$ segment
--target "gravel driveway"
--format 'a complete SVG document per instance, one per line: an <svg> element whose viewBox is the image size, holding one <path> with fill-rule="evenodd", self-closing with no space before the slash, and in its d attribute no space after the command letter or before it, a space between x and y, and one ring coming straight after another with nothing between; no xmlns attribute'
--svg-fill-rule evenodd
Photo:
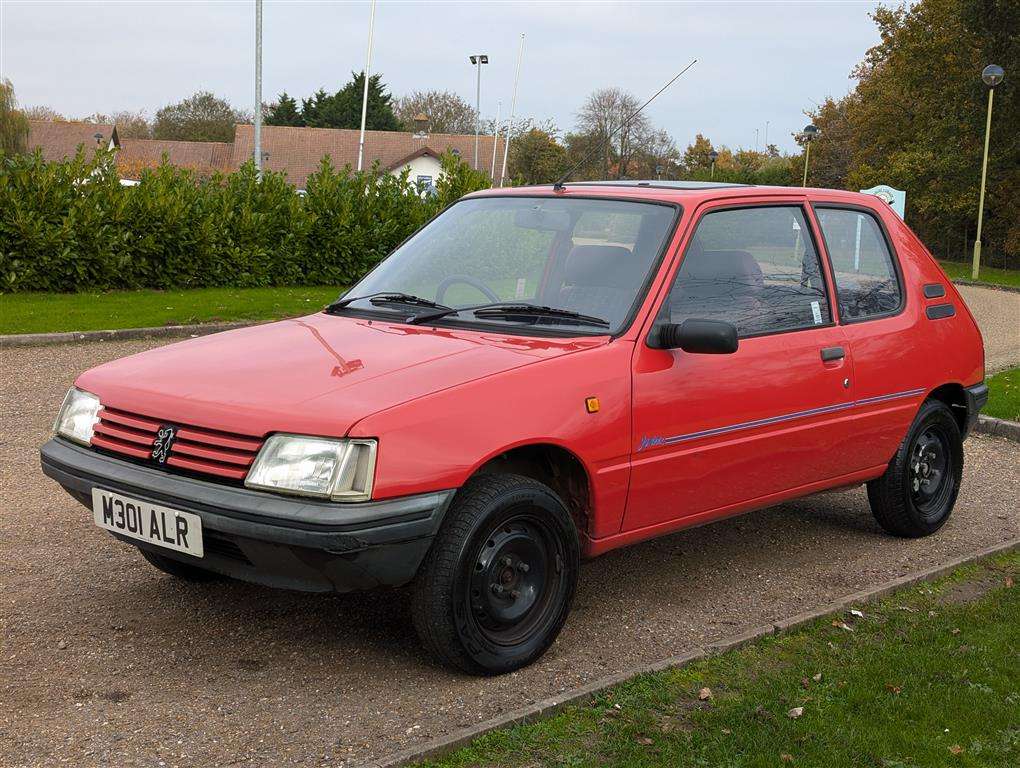
<svg viewBox="0 0 1020 768"><path fill-rule="evenodd" d="M155 341L4 350L0 375L3 432L0 438L0 575L4 640L0 653L0 766L200 766L339 765L388 753L637 664L679 654L685 650L806 609L854 591L1020 535L1018 444L977 435L968 441L966 479L953 519L938 536L916 541L895 540L878 532L861 490L825 494L619 551L584 564L575 609L559 641L537 665L498 679L473 679L436 667L422 652L408 622L405 593L313 597L227 582L194 586L179 583L149 567L133 548L116 542L91 524L91 514L40 473L37 448L48 437L55 409L77 370L155 345ZM996 359L1020 358L1007 317L1000 330L1006 337ZM989 291L967 289L967 301L980 314Z"/></svg>
<svg viewBox="0 0 1020 768"><path fill-rule="evenodd" d="M977 320L984 338L987 372L991 373L1020 364L1020 293L1016 292L963 285L957 285L958 289Z"/></svg>

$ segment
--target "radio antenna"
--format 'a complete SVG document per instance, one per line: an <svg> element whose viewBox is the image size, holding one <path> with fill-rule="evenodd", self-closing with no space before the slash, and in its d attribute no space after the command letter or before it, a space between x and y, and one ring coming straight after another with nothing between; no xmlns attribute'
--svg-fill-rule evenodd
<svg viewBox="0 0 1020 768"><path fill-rule="evenodd" d="M694 59L663 86L635 111L621 122L617 127L561 176L553 185L554 191L563 191L564 183L576 170L589 161L596 151L602 150L608 142L656 98L667 89L696 63L698 59Z"/></svg>

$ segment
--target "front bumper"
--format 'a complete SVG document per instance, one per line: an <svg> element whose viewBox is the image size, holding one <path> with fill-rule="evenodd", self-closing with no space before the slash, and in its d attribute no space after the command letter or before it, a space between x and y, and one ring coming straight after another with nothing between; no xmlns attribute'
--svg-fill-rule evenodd
<svg viewBox="0 0 1020 768"><path fill-rule="evenodd" d="M964 388L967 414L963 434L964 438L968 435L977 421L980 410L986 405L989 395L989 390L987 384L983 383Z"/></svg>
<svg viewBox="0 0 1020 768"><path fill-rule="evenodd" d="M96 487L198 515L202 520L206 556L198 558L112 534L135 546L151 548L159 554L235 578L276 587L319 592L340 592L404 584L412 579L429 548L455 491L448 490L388 500L357 503L335 503L279 495L202 481L127 462L54 437L41 448L41 469L84 505L91 508L91 490Z"/></svg>

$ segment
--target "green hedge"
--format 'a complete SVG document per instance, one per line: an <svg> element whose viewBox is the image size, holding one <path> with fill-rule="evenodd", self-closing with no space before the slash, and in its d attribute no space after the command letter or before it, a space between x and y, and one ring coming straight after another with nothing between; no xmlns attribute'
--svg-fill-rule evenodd
<svg viewBox="0 0 1020 768"><path fill-rule="evenodd" d="M234 173L205 178L167 163L144 173L138 186L121 186L112 156L98 151L90 158L82 151L72 160L46 163L39 154L0 156L0 292L70 292L130 288L253 287L291 285L349 285L434 214L463 195L489 185L488 178L452 156L443 158L445 171L434 197L421 199L406 173L399 178L377 168L364 172L334 169L327 158L307 182L305 196L299 196L281 173L265 172L260 183L251 162Z"/></svg>

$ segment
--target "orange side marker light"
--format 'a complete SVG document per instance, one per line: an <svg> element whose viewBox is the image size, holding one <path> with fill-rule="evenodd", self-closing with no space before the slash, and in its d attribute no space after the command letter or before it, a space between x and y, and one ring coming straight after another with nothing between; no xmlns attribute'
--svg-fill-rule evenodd
<svg viewBox="0 0 1020 768"><path fill-rule="evenodd" d="M589 397L585 399L585 403L586 411L591 414L597 413L600 409L600 403L598 397Z"/></svg>

